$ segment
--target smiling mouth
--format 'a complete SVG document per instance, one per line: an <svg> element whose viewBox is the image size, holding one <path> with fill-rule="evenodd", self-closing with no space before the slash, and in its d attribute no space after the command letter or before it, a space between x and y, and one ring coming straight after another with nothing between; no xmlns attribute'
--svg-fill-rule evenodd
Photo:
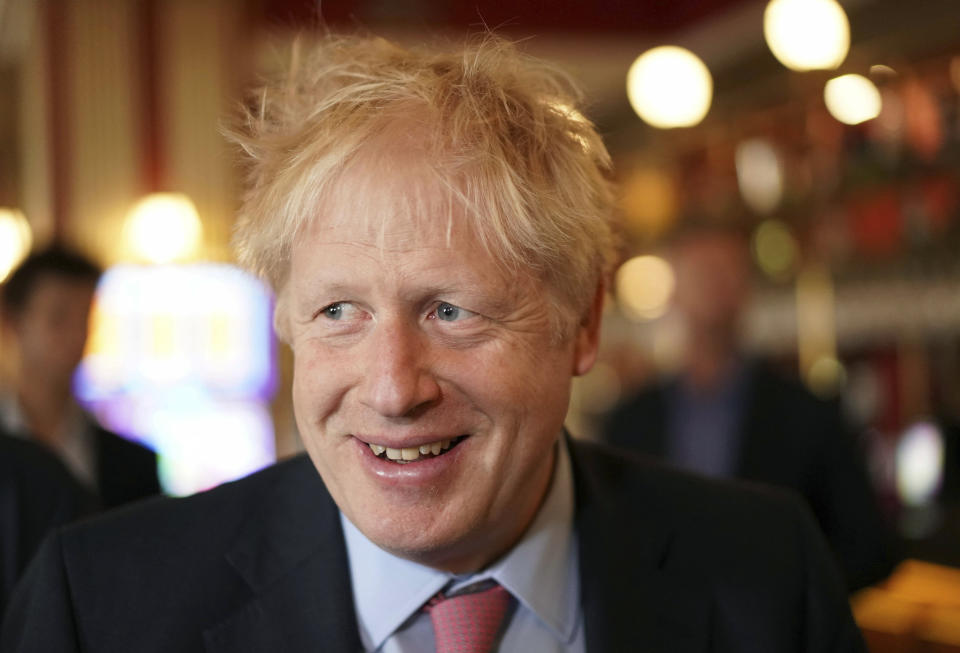
<svg viewBox="0 0 960 653"><path fill-rule="evenodd" d="M400 464L404 464L437 457L443 455L455 447L468 436L462 435L455 438L440 440L414 447L396 449L374 444L368 444L372 452L379 458Z"/></svg>

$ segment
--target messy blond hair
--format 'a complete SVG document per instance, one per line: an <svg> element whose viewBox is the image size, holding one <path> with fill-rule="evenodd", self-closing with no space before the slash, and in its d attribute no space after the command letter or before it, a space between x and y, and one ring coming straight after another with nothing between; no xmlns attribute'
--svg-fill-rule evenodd
<svg viewBox="0 0 960 653"><path fill-rule="evenodd" d="M582 97L569 78L548 65L519 53L513 44L489 35L452 52L400 47L382 39L356 36L328 36L311 45L296 44L287 73L257 91L229 135L243 148L247 167L247 185L233 241L240 263L268 280L280 295L285 285L293 240L336 192L338 180L369 144L374 148L401 123L416 133L435 187L442 189L450 205L456 205L481 243L497 262L511 270L534 275L548 283L558 299L557 335L567 330L586 310L600 281L611 269L614 256L613 195L609 182L610 158L594 127L575 109ZM410 198L410 212L423 210Z"/></svg>

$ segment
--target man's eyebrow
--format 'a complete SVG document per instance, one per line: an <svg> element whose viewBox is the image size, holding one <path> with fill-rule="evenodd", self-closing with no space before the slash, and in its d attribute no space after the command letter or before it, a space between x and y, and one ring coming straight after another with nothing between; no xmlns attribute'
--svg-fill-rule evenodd
<svg viewBox="0 0 960 653"><path fill-rule="evenodd" d="M491 280L478 279L445 268L425 275L414 274L409 276L399 273L403 278L398 283L400 295L407 301L421 301L428 298L436 298L441 299L445 296L463 296L483 301L486 306L505 309L515 305L518 297L516 288L506 287ZM331 270L308 280L302 279L297 289L303 302L314 302L320 297L334 301L338 299L350 299L352 295L366 292L368 281L356 278L347 271Z"/></svg>

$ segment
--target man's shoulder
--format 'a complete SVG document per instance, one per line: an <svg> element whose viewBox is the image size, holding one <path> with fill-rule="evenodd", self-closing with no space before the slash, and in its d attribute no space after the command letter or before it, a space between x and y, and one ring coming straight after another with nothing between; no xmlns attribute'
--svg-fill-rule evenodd
<svg viewBox="0 0 960 653"><path fill-rule="evenodd" d="M591 574L625 586L642 586L654 573L669 585L699 587L692 595L710 596L725 604L725 619L731 624L746 624L753 618L788 630L802 626L797 604L806 597L816 597L809 609L843 611L845 593L838 572L809 510L798 496L787 490L746 482L709 479L671 469L657 462L611 448L582 443L573 447L581 562Z"/></svg>
<svg viewBox="0 0 960 653"><path fill-rule="evenodd" d="M648 380L635 387L628 393L613 407L611 412L613 415L644 411L657 410L661 409L670 388L677 383L676 378L672 377L664 377Z"/></svg>
<svg viewBox="0 0 960 653"><path fill-rule="evenodd" d="M188 497L159 497L118 509L65 528L52 543L54 559L59 559L78 605L83 604L86 615L104 611L139 621L157 610L167 610L172 621L207 620L248 594L249 579L244 573L274 559L297 561L338 526L332 504L318 475L306 455L276 464L249 476ZM133 612L128 612L127 604L138 606Z"/></svg>
<svg viewBox="0 0 960 653"><path fill-rule="evenodd" d="M3 471L2 478L9 481L20 476L39 485L50 482L58 482L62 479L69 479L70 475L67 469L54 453L38 443L8 434L0 428L0 467Z"/></svg>
<svg viewBox="0 0 960 653"><path fill-rule="evenodd" d="M155 462L155 452L149 447L113 431L105 427L91 416L86 416L93 433L96 445L100 455L110 457L141 462L146 461Z"/></svg>
<svg viewBox="0 0 960 653"><path fill-rule="evenodd" d="M158 498L131 505L64 528L44 543L6 617L16 623L26 623L34 605L63 609L66 600L75 626L92 650L193 650L202 632L228 618L274 581L285 578L318 551L338 550L339 526L336 509L309 459L303 456L277 464L250 476L186 498ZM323 574L337 574L343 565L330 563L318 571L316 582L328 580Z"/></svg>
<svg viewBox="0 0 960 653"><path fill-rule="evenodd" d="M666 425L668 388L675 382L671 379L657 379L643 384L617 403L606 415L601 426L602 436L606 441L620 447L656 454L662 454L664 431Z"/></svg>
<svg viewBox="0 0 960 653"><path fill-rule="evenodd" d="M793 494L789 492L752 482L732 479L717 479L679 469L656 457L632 450L628 450L603 442L574 439L571 448L580 471L624 492L658 490L663 499L682 502L696 496L698 502L704 491L714 495L722 503L733 498L756 497L760 499L774 497L775 502Z"/></svg>
<svg viewBox="0 0 960 653"><path fill-rule="evenodd" d="M846 597L830 555L809 514L798 498L785 491L747 483L712 480L677 471L631 453L581 441L571 446L577 501L576 517L586 618L609 632L611 642L631 642L635 633L657 632L668 641L676 640L676 630L663 624L680 624L706 641L713 620L714 645L725 649L722 633L738 633L735 640L748 651L794 650L798 636L808 640L810 650L860 650L846 604ZM629 597L631 611L617 615L617 604ZM840 648L839 641L850 642L850 648Z"/></svg>
<svg viewBox="0 0 960 653"><path fill-rule="evenodd" d="M714 543L713 550L721 553L726 548L734 549L753 538L761 529L768 537L780 531L784 536L796 536L799 522L809 522L808 511L798 496L788 490L737 480L716 480L678 470L650 457L597 443L577 442L572 448L578 493L585 509L590 510L593 503L603 505L605 511L613 509L627 519L641 513L647 522L639 527L649 528L653 520L674 531L694 538L708 538Z"/></svg>
<svg viewBox="0 0 960 653"><path fill-rule="evenodd" d="M749 382L753 392L754 400L773 403L779 408L785 405L791 405L808 410L833 407L837 404L814 393L811 389L807 387L797 375L770 360L758 358L748 361Z"/></svg>
<svg viewBox="0 0 960 653"><path fill-rule="evenodd" d="M204 549L221 549L246 522L271 509L270 501L283 492L284 486L310 480L316 473L306 456L299 456L271 466L245 477L187 497L158 497L112 511L69 527L62 534L63 547L69 551L84 551L89 547L92 552L102 552L105 547L114 547L123 557L133 557L148 551L163 551L166 558L178 552L164 547L183 543L183 551L198 554Z"/></svg>
<svg viewBox="0 0 960 653"><path fill-rule="evenodd" d="M95 498L80 485L59 458L44 446L36 442L11 436L0 432L0 501L3 505L2 524L5 533L21 535L21 543L25 541L20 527L25 527L32 535L28 539L32 542L43 534L41 530L68 521L93 510L96 506Z"/></svg>

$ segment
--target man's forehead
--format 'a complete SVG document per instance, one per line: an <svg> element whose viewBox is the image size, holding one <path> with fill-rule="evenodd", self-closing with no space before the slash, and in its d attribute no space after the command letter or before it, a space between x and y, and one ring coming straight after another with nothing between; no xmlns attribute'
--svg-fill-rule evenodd
<svg viewBox="0 0 960 653"><path fill-rule="evenodd" d="M54 272L40 274L33 283L28 299L42 295L58 294L62 295L67 294L78 297L87 297L95 292L97 283L92 280L67 276Z"/></svg>
<svg viewBox="0 0 960 653"><path fill-rule="evenodd" d="M429 286L438 290L475 286L479 283L501 287L515 288L533 279L521 271L510 271L493 257L462 223L456 220L448 222L446 216L422 215L413 219L405 215L389 214L378 220L317 220L306 238L302 239L294 250L294 275L299 283L319 283L327 288L336 284L348 286L373 279L409 287ZM302 279L304 274L315 279Z"/></svg>
<svg viewBox="0 0 960 653"><path fill-rule="evenodd" d="M338 287L355 290L374 281L421 294L442 294L447 291L479 290L483 288L500 295L499 301L507 305L542 289L543 281L529 270L511 269L487 250L468 225L463 212L427 209L418 212L398 210L396 203L377 213L365 210L325 212L315 218L304 238L299 239L294 248L293 284L307 291L321 289L328 293Z"/></svg>
<svg viewBox="0 0 960 653"><path fill-rule="evenodd" d="M67 309L74 311L85 311L89 310L96 288L96 284L89 280L67 277L57 274L45 274L36 279L20 310L16 314L16 319L47 315Z"/></svg>
<svg viewBox="0 0 960 653"><path fill-rule="evenodd" d="M456 190L444 184L434 171L421 168L418 174L411 174L410 169L395 171L355 166L344 173L330 194L321 201L307 227L308 234L325 242L342 242L373 243L385 251L421 246L425 243L454 245L474 239L467 212L457 197ZM397 167L402 168L405 162L397 161Z"/></svg>
<svg viewBox="0 0 960 653"><path fill-rule="evenodd" d="M452 217L427 212L415 214L387 211L376 213L364 210L353 212L348 210L317 216L312 222L307 233L308 237L306 244L317 243L325 245L373 249L383 254L400 254L426 250L454 249L470 241L460 223Z"/></svg>

